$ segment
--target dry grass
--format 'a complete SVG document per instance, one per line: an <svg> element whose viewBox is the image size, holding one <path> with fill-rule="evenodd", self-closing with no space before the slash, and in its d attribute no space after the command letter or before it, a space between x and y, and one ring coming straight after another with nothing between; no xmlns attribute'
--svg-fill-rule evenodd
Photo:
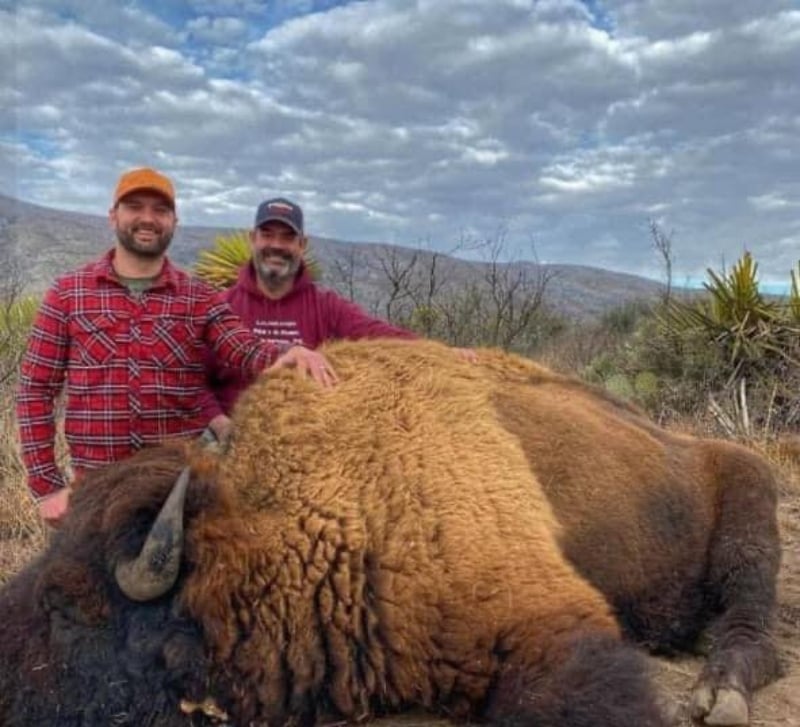
<svg viewBox="0 0 800 727"><path fill-rule="evenodd" d="M13 413L13 397L10 390L0 390L0 582L4 581L21 568L43 546L45 533L26 485L25 473L18 451L17 427Z"/></svg>

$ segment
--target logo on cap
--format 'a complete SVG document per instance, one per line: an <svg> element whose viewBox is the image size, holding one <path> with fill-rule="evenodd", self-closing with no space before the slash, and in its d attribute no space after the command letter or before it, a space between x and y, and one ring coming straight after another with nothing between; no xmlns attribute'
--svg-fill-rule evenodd
<svg viewBox="0 0 800 727"><path fill-rule="evenodd" d="M294 209L294 208L290 203L280 202L270 202L268 205L270 209L275 209L280 210L287 213L291 213Z"/></svg>
<svg viewBox="0 0 800 727"><path fill-rule="evenodd" d="M284 198L277 198L264 201L258 208L256 213L254 226L257 228L271 221L279 221L288 225L299 235L303 235L303 214L302 210L298 205Z"/></svg>

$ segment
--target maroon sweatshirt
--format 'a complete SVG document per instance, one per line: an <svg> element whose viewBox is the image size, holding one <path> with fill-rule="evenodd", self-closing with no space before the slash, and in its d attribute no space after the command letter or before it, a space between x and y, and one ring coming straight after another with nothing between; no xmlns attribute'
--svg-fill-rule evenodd
<svg viewBox="0 0 800 727"><path fill-rule="evenodd" d="M277 300L266 297L258 287L254 266L250 262L241 269L238 280L225 294L233 310L256 335L276 343L284 350L296 345L302 345L312 349L331 339L392 338L416 339L416 335L409 331L368 315L363 309L332 291L317 286L313 281L304 263L302 263L292 288L286 296ZM208 358L208 384L210 392L204 399L203 413L207 422L220 413L229 414L237 397L253 380L240 371L222 367L210 352Z"/></svg>

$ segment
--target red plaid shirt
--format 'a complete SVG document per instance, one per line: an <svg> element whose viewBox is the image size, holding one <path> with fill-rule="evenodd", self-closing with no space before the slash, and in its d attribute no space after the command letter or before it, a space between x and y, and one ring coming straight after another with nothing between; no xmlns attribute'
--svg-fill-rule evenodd
<svg viewBox="0 0 800 727"><path fill-rule="evenodd" d="M147 444L170 437L198 435L206 424L201 414L201 395L205 387L204 350L209 345L220 358L254 376L278 356L276 345L259 339L243 326L219 293L166 262L152 287L137 295L120 283L112 267L113 249L99 260L58 279L42 300L22 365L17 407L23 458L33 494L38 499L64 486L64 479L55 462L54 449L55 428L54 403L66 380L67 397L65 431L73 466L77 469L91 468L120 459Z"/></svg>

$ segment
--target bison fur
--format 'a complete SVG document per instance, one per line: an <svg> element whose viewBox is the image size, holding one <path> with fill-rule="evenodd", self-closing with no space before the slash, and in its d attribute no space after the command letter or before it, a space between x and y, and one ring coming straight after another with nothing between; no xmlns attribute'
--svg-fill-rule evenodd
<svg viewBox="0 0 800 727"><path fill-rule="evenodd" d="M542 727L659 727L664 724L643 658L621 635L660 651L688 648L706 626L711 636L708 665L697 686L692 709L703 719L741 719L753 690L773 677L778 667L769 634L778 561L774 482L764 462L743 448L666 433L617 400L517 357L485 350L478 365L459 360L435 343L383 341L333 344L328 351L342 382L327 392L289 372L267 373L243 395L235 411L235 434L228 453L215 457L186 446L165 445L89 474L74 496L70 512L46 552L0 591L0 725L195 725L226 721L238 725L310 724L326 719L358 720L416 707L459 720ZM157 571L174 544L160 526L162 505L185 466L191 467L176 570L162 594L134 600L116 577L155 534L167 544L144 559Z"/></svg>

